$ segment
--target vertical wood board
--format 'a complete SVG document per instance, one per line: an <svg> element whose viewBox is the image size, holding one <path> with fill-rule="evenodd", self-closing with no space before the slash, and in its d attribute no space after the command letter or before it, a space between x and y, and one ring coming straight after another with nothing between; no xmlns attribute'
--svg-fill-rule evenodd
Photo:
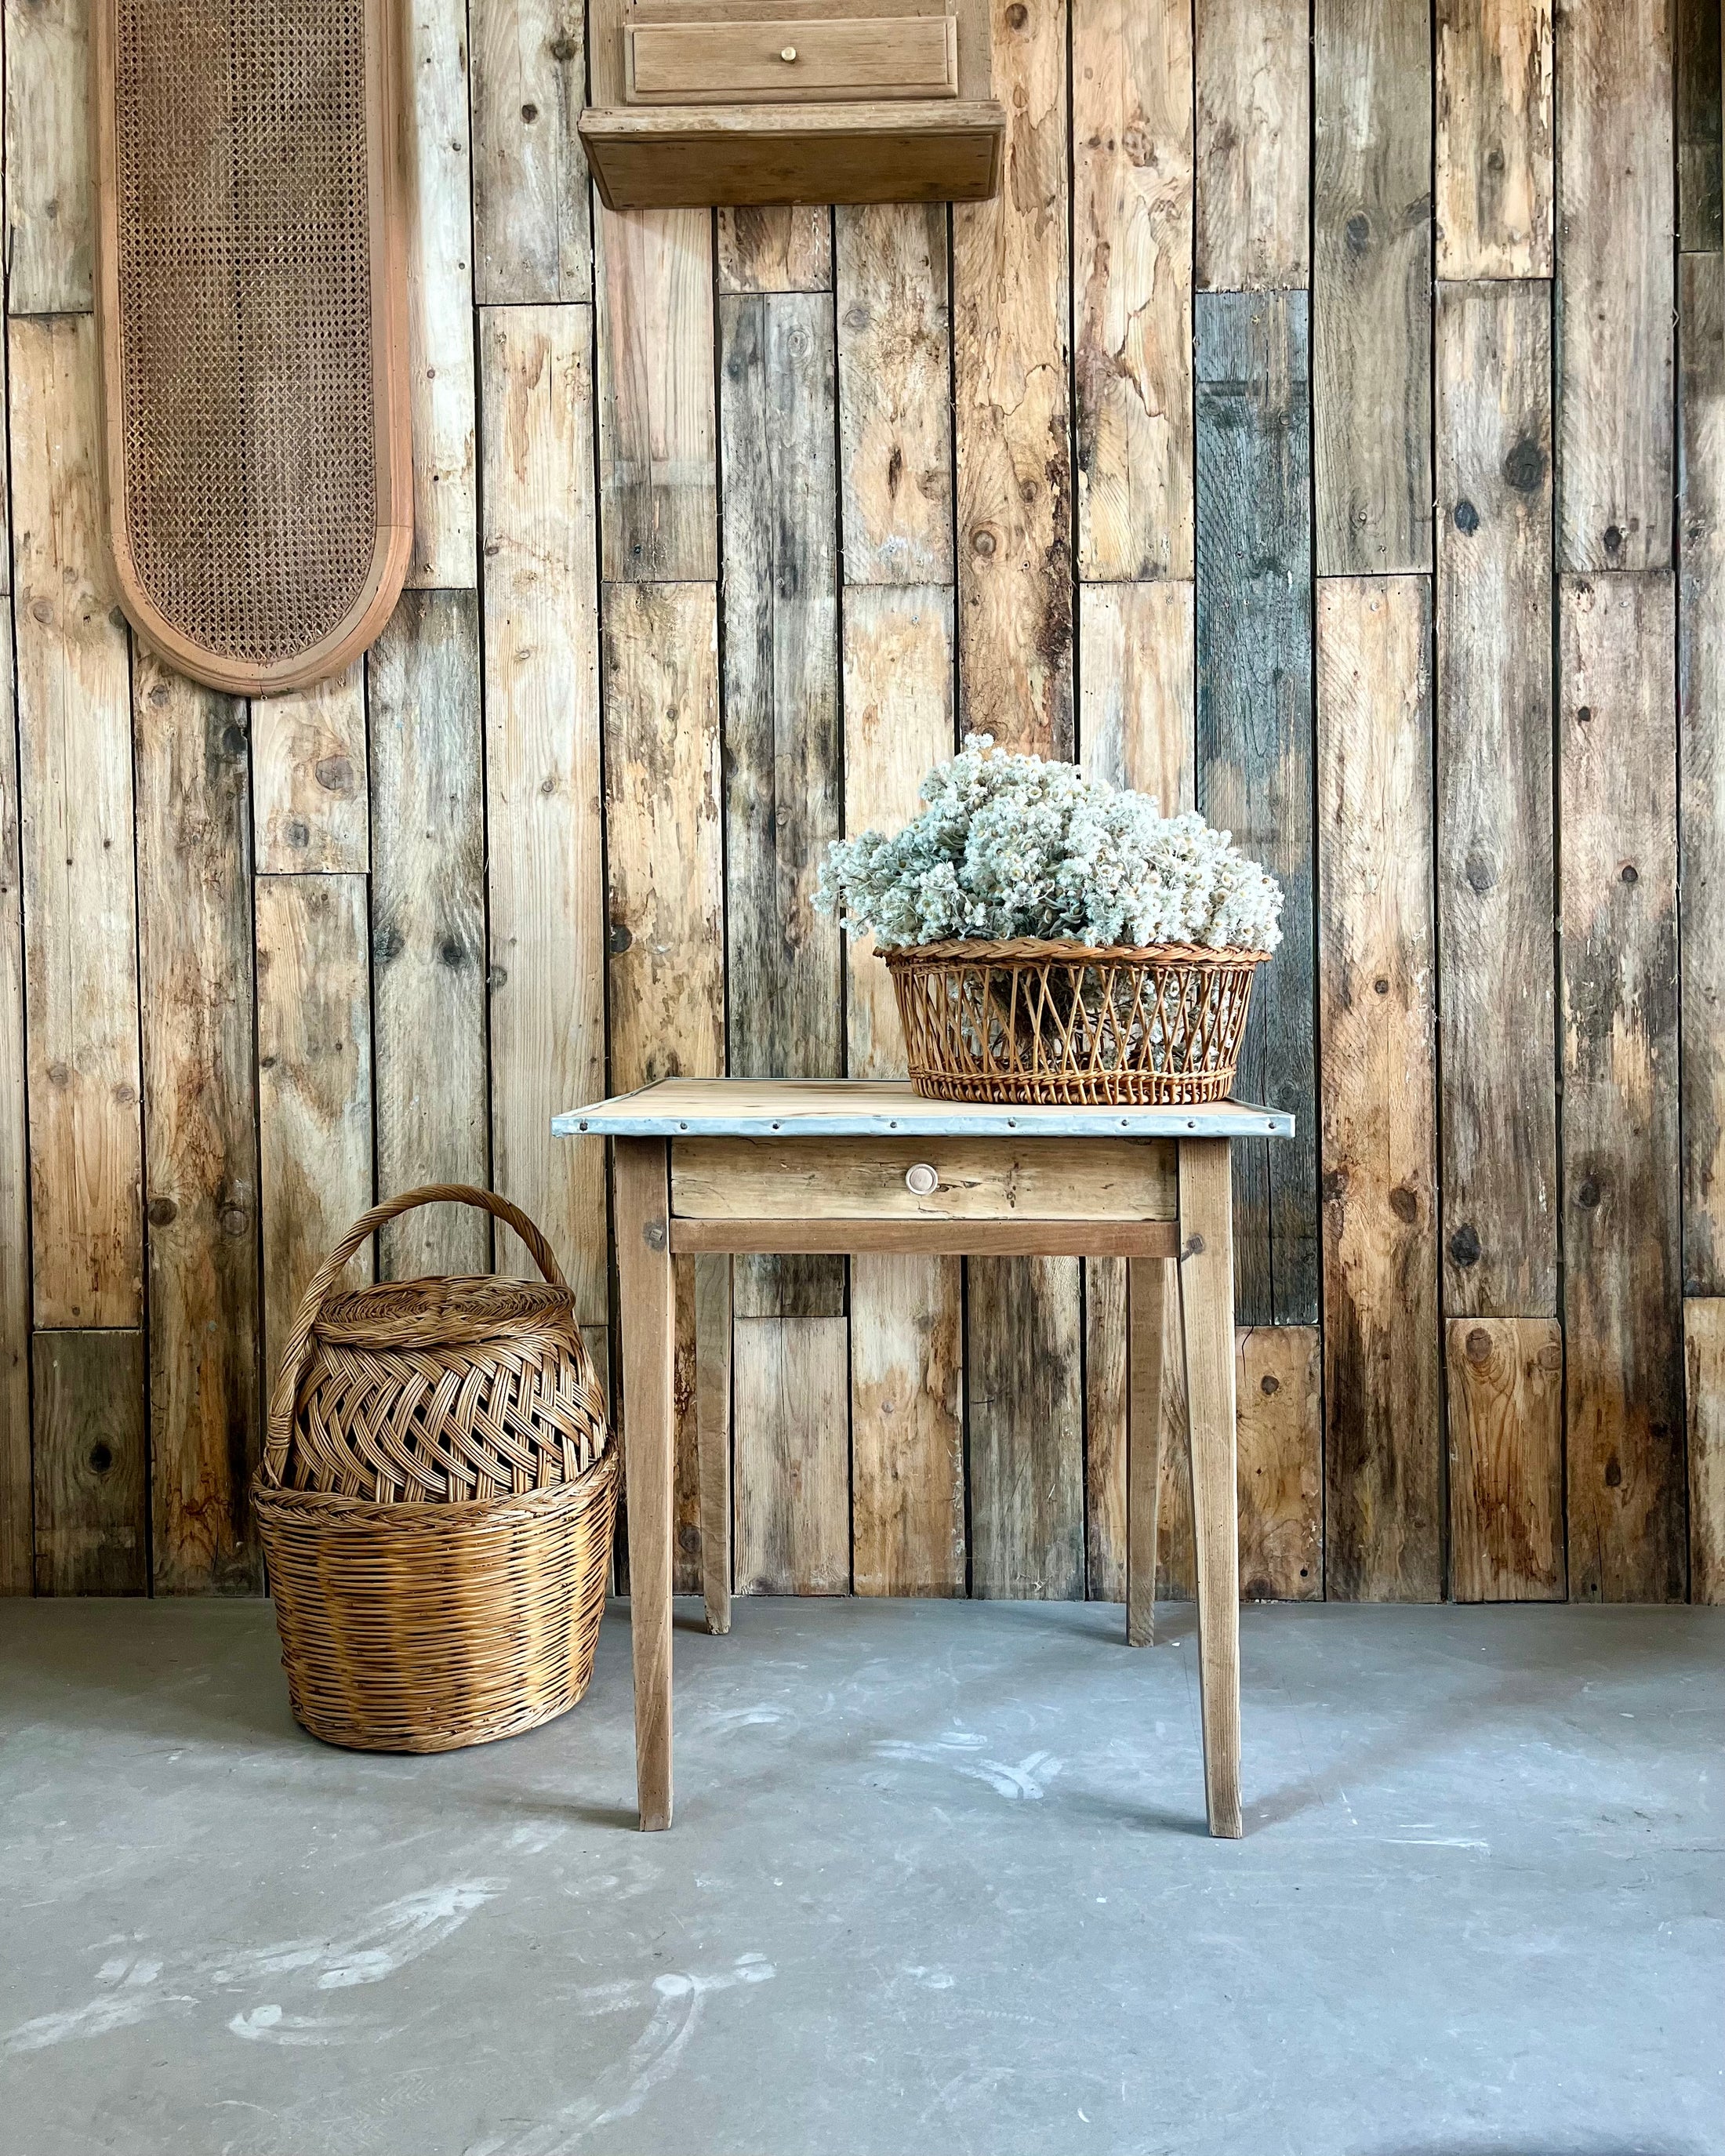
<svg viewBox="0 0 1725 2156"><path fill-rule="evenodd" d="M148 1592L148 1448L145 1422L145 1346L137 1330L39 1330L33 1341L35 1591L39 1594L141 1595Z"/></svg>
<svg viewBox="0 0 1725 2156"><path fill-rule="evenodd" d="M1445 1331L1448 1386L1451 1594L1459 1602L1563 1599L1564 1593L1563 1413L1563 1361L1562 1329L1553 1317L1468 1317L1450 1319Z"/></svg>
<svg viewBox="0 0 1725 2156"><path fill-rule="evenodd" d="M254 700L251 707L252 796L255 857L259 873L364 873L369 866L365 662L361 658L340 674L291 693Z"/></svg>
<svg viewBox="0 0 1725 2156"><path fill-rule="evenodd" d="M255 1108L254 993L248 739L244 705L191 684L142 651L136 660L135 714L148 1301L149 1440L153 1584L157 1592L258 1592L262 1568L249 1519L248 1486L260 1450L259 1185Z"/></svg>
<svg viewBox="0 0 1725 2156"><path fill-rule="evenodd" d="M1437 322L1436 845L1442 1049L1443 1260L1445 1306L1451 1315L1555 1316L1558 1272L1551 548L1550 288L1543 283L1498 282L1440 287Z"/></svg>
<svg viewBox="0 0 1725 2156"><path fill-rule="evenodd" d="M1073 0L1071 13L1075 337L1080 577L1096 581L1192 575L1194 464L1192 354L1193 173L1193 66L1190 0Z"/></svg>
<svg viewBox="0 0 1725 2156"><path fill-rule="evenodd" d="M1195 242L1197 283L1202 288L1231 291L1298 288L1308 282L1309 248L1311 69L1310 0L1198 0L1195 8Z"/></svg>
<svg viewBox="0 0 1725 2156"><path fill-rule="evenodd" d="M1553 274L1553 77L1551 0L1436 0L1435 142L1436 275L1441 280L1548 278Z"/></svg>
<svg viewBox="0 0 1725 2156"><path fill-rule="evenodd" d="M1315 92L1312 381L1318 574L1337 576L1426 570L1431 567L1430 331L1432 277L1430 58L1425 0L1314 0Z"/></svg>
<svg viewBox="0 0 1725 2156"><path fill-rule="evenodd" d="M1198 807L1279 878L1286 892L1281 949L1256 978L1237 1083L1240 1096L1294 1114L1297 1135L1291 1141L1237 1142L1234 1147L1237 1315L1243 1324L1316 1322L1318 1287L1312 836L1312 764L1310 418L1306 295L1200 293L1196 304L1199 454L1197 634Z"/></svg>
<svg viewBox="0 0 1725 2156"><path fill-rule="evenodd" d="M130 670L127 634L116 601L99 505L99 411L94 324L89 316L13 321L10 336L11 444L15 468L13 551L35 1322L53 1327L136 1327L142 1319L141 1155Z"/></svg>
<svg viewBox="0 0 1725 2156"><path fill-rule="evenodd" d="M1431 891L1430 583L1405 577L1321 581L1317 614L1319 967L1323 1065L1321 1094L1325 1277L1326 1587L1332 1599L1436 1600L1442 1592L1441 1456L1437 1291L1434 934Z"/></svg>
<svg viewBox="0 0 1725 2156"><path fill-rule="evenodd" d="M1725 1604L1725 1297L1693 1298L1684 1304L1686 1384L1692 1599L1699 1604Z"/></svg>
<svg viewBox="0 0 1725 2156"><path fill-rule="evenodd" d="M609 1306L604 1153L600 1143L552 1138L550 1117L604 1091L604 890L596 501L593 457L592 311L583 307L486 309L480 317L484 456L483 670L488 873L491 1161L495 1186L529 1212L551 1240L568 1277L583 1325L604 1325ZM514 1273L531 1266L512 1234L497 1235L499 1265Z"/></svg>
<svg viewBox="0 0 1725 2156"><path fill-rule="evenodd" d="M480 304L572 302L592 296L591 218L586 160L577 127L585 90L585 18L581 0L470 0L475 294Z"/></svg>
<svg viewBox="0 0 1725 2156"><path fill-rule="evenodd" d="M372 765L372 942L377 1186L386 1197L430 1183L488 1184L485 845L478 605L472 593L406 593L368 660ZM378 1273L387 1279L489 1271L492 1242L485 1216L467 1207L423 1208L390 1224L380 1240ZM547 1225L562 1258L561 1222Z"/></svg>
<svg viewBox="0 0 1725 2156"><path fill-rule="evenodd" d="M13 633L10 608L0 606L0 1596L29 1594L33 1583L30 1399L31 1258L26 1086L25 990L17 736L13 697Z"/></svg>
<svg viewBox="0 0 1725 2156"><path fill-rule="evenodd" d="M1568 1566L1571 1596L1589 1601L1682 1599L1686 1573L1680 1299L1674 591L1668 574L1563 579L1559 592L1560 915L1563 947L1562 1159L1564 1201Z"/></svg>

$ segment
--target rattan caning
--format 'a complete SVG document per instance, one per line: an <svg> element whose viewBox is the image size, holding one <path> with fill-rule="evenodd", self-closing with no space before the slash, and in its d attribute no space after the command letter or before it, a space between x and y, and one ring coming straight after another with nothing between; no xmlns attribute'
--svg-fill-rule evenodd
<svg viewBox="0 0 1725 2156"><path fill-rule="evenodd" d="M389 0L93 0L99 318L107 412L104 436L110 531L121 600L138 631L181 670L235 694L269 694L339 670L388 619L408 563L412 526L395 13Z"/></svg>
<svg viewBox="0 0 1725 2156"><path fill-rule="evenodd" d="M582 1697L590 1676L610 1559L619 1471L601 1392L557 1260L532 1221L508 1202L476 1188L439 1184L404 1194L367 1213L331 1254L307 1289L283 1353L254 1495L295 1715L316 1736L352 1748L433 1753L513 1735L559 1714ZM545 1276L542 1283L488 1278L408 1280L336 1293L339 1276L367 1237L404 1211L436 1201L474 1204L515 1229Z"/></svg>
<svg viewBox="0 0 1725 2156"><path fill-rule="evenodd" d="M967 938L886 952L906 1044L910 1078L918 1094L947 1100L1074 1105L1183 1105L1224 1099L1232 1091L1255 972L1268 954L1182 945L1092 947L1037 939L991 942Z"/></svg>

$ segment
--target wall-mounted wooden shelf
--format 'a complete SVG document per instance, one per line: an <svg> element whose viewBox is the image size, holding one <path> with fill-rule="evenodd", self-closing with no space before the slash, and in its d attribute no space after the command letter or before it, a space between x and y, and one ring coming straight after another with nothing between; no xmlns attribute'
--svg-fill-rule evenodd
<svg viewBox="0 0 1725 2156"><path fill-rule="evenodd" d="M711 204L987 199L999 190L1004 131L1004 110L993 100L986 0L593 0L592 62L594 104L583 114L579 128L603 201L614 210Z"/></svg>

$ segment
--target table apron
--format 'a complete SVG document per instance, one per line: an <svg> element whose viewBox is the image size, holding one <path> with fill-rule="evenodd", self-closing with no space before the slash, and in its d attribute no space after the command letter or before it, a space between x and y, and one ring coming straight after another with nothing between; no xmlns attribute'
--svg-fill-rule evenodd
<svg viewBox="0 0 1725 2156"><path fill-rule="evenodd" d="M669 1228L673 1254L854 1255L871 1253L983 1256L1117 1256L1173 1259L1178 1253L1178 1229L1173 1221L1113 1219L930 1220L893 1216L875 1219L690 1218L673 1216Z"/></svg>

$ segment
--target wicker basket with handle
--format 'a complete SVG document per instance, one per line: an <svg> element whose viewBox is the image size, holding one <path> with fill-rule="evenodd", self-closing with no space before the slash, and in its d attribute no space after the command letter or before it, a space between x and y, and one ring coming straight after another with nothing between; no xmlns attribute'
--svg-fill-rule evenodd
<svg viewBox="0 0 1725 2156"><path fill-rule="evenodd" d="M253 1496L275 1602L294 1714L316 1736L353 1748L429 1753L490 1741L526 1730L573 1706L587 1688L603 1609L617 1500L618 1463L601 1392L557 1260L534 1224L513 1204L476 1188L438 1184L401 1195L357 1219L308 1286L283 1353ZM522 1239L544 1280L413 1279L336 1293L341 1274L367 1237L407 1210L436 1201L469 1204L506 1223Z"/></svg>
<svg viewBox="0 0 1725 2156"><path fill-rule="evenodd" d="M949 1100L1096 1106L1185 1105L1226 1098L1232 1090L1255 970L1267 953L1180 945L1096 947L1030 938L997 942L965 938L886 951L907 1049L909 1075L918 1094Z"/></svg>

